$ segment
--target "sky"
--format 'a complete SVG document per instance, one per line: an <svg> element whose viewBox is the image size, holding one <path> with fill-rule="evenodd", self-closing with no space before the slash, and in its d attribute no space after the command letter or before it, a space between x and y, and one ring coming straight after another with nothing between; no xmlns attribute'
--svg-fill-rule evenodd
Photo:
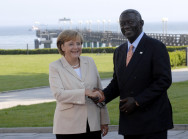
<svg viewBox="0 0 188 139"><path fill-rule="evenodd" d="M162 18L167 18L169 22L188 22L188 12L187 10L188 0L154 0L156 1L150 0L116 0L0 0L0 26L6 26L29 25L33 25L37 20L40 24L44 24L51 25L58 24L58 20L61 18L69 18L75 23L79 23L80 20L84 22L88 20L94 22L92 23L97 23L97 20L101 21L104 20L112 22L118 22L118 19L121 12L127 9L136 9L141 13L142 17L145 22L162 22Z"/></svg>

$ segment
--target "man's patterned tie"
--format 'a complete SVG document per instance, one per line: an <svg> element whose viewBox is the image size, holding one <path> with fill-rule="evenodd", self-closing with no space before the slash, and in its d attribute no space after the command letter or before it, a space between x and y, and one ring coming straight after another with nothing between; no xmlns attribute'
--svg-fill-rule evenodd
<svg viewBox="0 0 188 139"><path fill-rule="evenodd" d="M127 54L126 65L126 67L129 63L133 55L133 50L134 46L132 45L131 45Z"/></svg>

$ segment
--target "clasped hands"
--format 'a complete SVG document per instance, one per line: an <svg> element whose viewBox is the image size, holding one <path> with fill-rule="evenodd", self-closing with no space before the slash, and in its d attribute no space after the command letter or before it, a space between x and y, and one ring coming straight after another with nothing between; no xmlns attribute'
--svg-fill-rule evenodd
<svg viewBox="0 0 188 139"><path fill-rule="evenodd" d="M99 89L98 88L94 88L92 91L88 89L86 89L86 96L88 96L88 98L92 99L95 104L97 104L97 106L102 107L106 104L104 102L105 98L104 93Z"/></svg>

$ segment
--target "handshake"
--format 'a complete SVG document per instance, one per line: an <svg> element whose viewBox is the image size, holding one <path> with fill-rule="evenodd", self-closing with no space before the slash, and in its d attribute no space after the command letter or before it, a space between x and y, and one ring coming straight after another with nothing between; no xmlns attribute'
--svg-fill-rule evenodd
<svg viewBox="0 0 188 139"><path fill-rule="evenodd" d="M88 89L87 88L85 93L87 97L88 95L88 99L89 97L92 101L93 99L93 101L98 107L103 108L101 107L105 106L105 101L104 103L105 98L104 94L100 89L96 88L94 88L93 91L92 91Z"/></svg>

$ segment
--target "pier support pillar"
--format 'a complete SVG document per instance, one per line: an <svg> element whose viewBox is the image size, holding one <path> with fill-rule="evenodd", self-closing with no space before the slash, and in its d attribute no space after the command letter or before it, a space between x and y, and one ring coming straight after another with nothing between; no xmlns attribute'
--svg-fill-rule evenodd
<svg viewBox="0 0 188 139"><path fill-rule="evenodd" d="M91 43L89 42L87 42L87 47L91 47Z"/></svg>
<svg viewBox="0 0 188 139"><path fill-rule="evenodd" d="M97 47L97 42L93 42L94 47Z"/></svg>
<svg viewBox="0 0 188 139"><path fill-rule="evenodd" d="M85 41L83 44L84 49L85 48L87 47L87 43Z"/></svg>
<svg viewBox="0 0 188 139"><path fill-rule="evenodd" d="M51 48L51 43L44 43L44 48Z"/></svg>
<svg viewBox="0 0 188 139"><path fill-rule="evenodd" d="M186 47L186 66L188 66L188 47Z"/></svg>
<svg viewBox="0 0 188 139"><path fill-rule="evenodd" d="M35 49L39 49L39 40L37 39L34 40L35 48Z"/></svg>
<svg viewBox="0 0 188 139"><path fill-rule="evenodd" d="M102 47L102 43L100 41L99 43L99 47Z"/></svg>

